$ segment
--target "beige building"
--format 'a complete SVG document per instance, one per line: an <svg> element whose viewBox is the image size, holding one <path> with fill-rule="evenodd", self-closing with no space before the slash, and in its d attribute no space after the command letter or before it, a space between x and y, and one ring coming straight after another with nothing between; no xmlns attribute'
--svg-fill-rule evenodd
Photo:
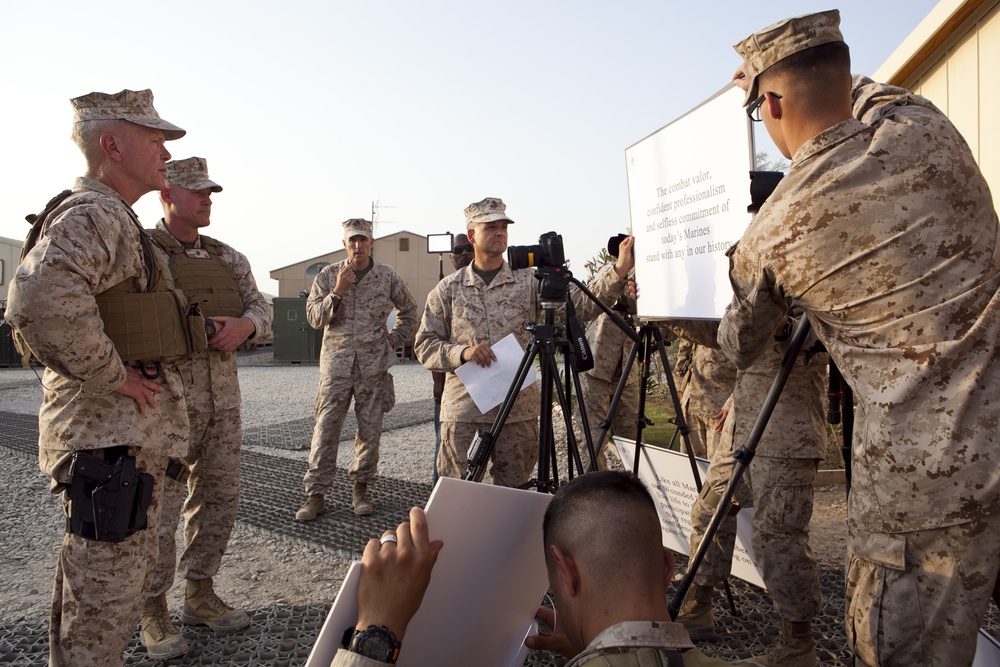
<svg viewBox="0 0 1000 667"><path fill-rule="evenodd" d="M1000 0L942 0L938 4L877 71L873 78L912 90L927 98L948 115L969 144L991 188L995 203L1000 195L1000 125L997 121L1000 108Z"/></svg>
<svg viewBox="0 0 1000 667"><path fill-rule="evenodd" d="M23 240L0 237L0 303L6 302L9 287L13 274L19 262Z"/></svg>
<svg viewBox="0 0 1000 667"><path fill-rule="evenodd" d="M447 253L441 257L439 269L439 255L428 253L426 236L403 231L374 240L372 253L375 260L392 266L405 282L422 312L428 294L438 282L441 269L446 276L454 271ZM337 250L271 271L270 278L279 282L279 298L293 298L310 290L315 276L325 265L346 259L346 250L341 247Z"/></svg>

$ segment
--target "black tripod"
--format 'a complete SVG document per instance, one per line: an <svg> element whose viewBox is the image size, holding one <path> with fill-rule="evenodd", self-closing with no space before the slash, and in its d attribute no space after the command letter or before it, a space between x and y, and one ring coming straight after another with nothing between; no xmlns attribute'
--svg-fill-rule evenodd
<svg viewBox="0 0 1000 667"><path fill-rule="evenodd" d="M585 286L562 267L538 267L535 272L539 282L539 295L544 313L544 325L532 323L526 326L535 335L523 357L513 381L490 429L478 431L469 450L468 469L464 480L481 481L499 435L535 358L540 358L541 378L541 396L537 478L528 482L526 486L545 492L554 492L559 483L559 478L553 431L552 410L554 394L560 406L567 432L568 462L567 478L572 479L575 471L582 474L585 470L572 426L570 403L571 389L575 390L587 451L590 458L589 470L595 469L597 457L584 404L579 373L594 366L582 329L576 319L573 305L566 288L570 282L579 289L635 341L639 336L619 315L601 301ZM566 330L555 323L555 310L565 304L570 337L564 335ZM558 350L563 354L567 376L565 389L555 379L560 375L555 357Z"/></svg>
<svg viewBox="0 0 1000 667"><path fill-rule="evenodd" d="M803 315L791 339L783 357L781 365L745 444L733 454L737 464L711 519L697 550L690 557L687 573L678 584L676 592L668 606L671 618L676 618L684 599L703 560L707 551L720 527L722 522L729 512L738 483L754 458L757 447L788 378L793 370L796 359L810 331L810 324L807 317Z"/></svg>

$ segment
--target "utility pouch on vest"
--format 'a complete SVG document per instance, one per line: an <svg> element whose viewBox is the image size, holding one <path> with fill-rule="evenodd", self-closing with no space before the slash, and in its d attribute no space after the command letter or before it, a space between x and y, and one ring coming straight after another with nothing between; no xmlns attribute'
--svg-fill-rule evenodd
<svg viewBox="0 0 1000 667"><path fill-rule="evenodd" d="M136 472L136 460L134 456L123 455L112 464L84 452L76 452L70 470L71 481L67 493L70 500L67 522L67 532L91 540L103 542L120 542L147 526L146 513L151 503L154 479L152 475Z"/></svg>
<svg viewBox="0 0 1000 667"><path fill-rule="evenodd" d="M178 359L189 355L190 341L185 340L185 326L181 319L182 314L177 295L170 291L148 292L128 292L113 288L95 296L99 308L105 331L124 362L145 362ZM204 324L200 324L203 333Z"/></svg>
<svg viewBox="0 0 1000 667"><path fill-rule="evenodd" d="M195 354L200 353L206 350L208 346L208 328L211 321L205 318L197 304L191 304L188 309L187 322L190 350ZM211 323L213 330L215 325Z"/></svg>

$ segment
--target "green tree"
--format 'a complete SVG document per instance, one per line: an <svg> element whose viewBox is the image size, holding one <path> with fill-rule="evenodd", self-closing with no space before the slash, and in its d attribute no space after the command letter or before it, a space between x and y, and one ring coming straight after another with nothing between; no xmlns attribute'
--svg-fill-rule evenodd
<svg viewBox="0 0 1000 667"><path fill-rule="evenodd" d="M782 172L786 171L790 164L782 155L772 160L767 152L763 151L755 154L755 169L761 171L778 171Z"/></svg>

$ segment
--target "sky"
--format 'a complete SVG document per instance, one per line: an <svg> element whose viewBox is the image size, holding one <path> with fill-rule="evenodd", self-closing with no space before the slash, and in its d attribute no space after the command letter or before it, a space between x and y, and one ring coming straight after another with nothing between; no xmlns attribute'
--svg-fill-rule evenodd
<svg viewBox="0 0 1000 667"><path fill-rule="evenodd" d="M201 156L224 191L213 196L211 235L247 254L261 291L278 294L270 271L342 248L340 222L355 217L371 218L376 201L376 238L401 231L423 234L464 231L464 207L487 196L503 198L511 219L510 244L535 244L543 232L561 233L572 269L579 273L610 237L630 226L624 149L695 107L724 87L740 62L731 46L755 31L786 17L833 8L829 1L732 2L511 0L487 3L474 0L222 2L209 0L52 2L8 3L0 27L0 123L6 130L7 157L0 166L0 236L22 240L29 228L24 219L84 172L83 157L69 138L72 119L71 98L91 92L152 88L159 115L189 132L166 146L176 159ZM935 0L896 3L843 0L838 5L855 72L873 74L936 4ZM149 193L133 207L147 228L163 216L157 194Z"/></svg>

